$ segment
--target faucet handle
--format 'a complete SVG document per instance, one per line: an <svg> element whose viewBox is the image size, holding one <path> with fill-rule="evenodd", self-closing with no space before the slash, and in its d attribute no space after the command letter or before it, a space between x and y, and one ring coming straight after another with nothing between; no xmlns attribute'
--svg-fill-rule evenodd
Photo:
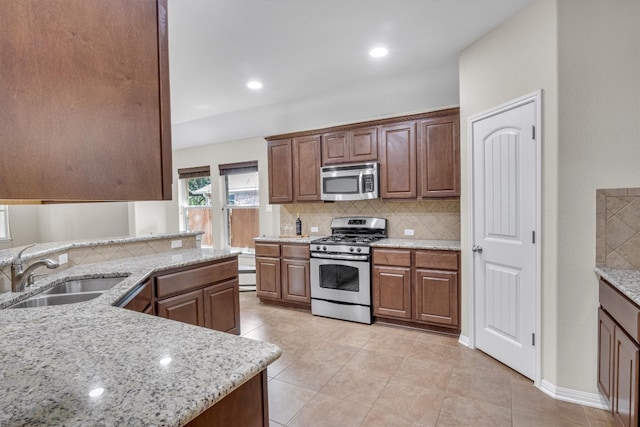
<svg viewBox="0 0 640 427"><path fill-rule="evenodd" d="M36 243L34 243L32 244L27 246L22 249L14 259L13 262L13 264L21 264L22 260L22 254L28 249L36 245Z"/></svg>

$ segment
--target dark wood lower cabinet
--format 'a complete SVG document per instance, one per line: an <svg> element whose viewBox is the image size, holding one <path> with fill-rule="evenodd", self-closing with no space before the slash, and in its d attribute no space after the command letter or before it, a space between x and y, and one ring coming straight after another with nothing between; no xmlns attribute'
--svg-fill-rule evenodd
<svg viewBox="0 0 640 427"><path fill-rule="evenodd" d="M274 258L260 257L256 256L256 284L257 282L256 293L257 297L263 298L281 299L281 283L280 260L279 258Z"/></svg>
<svg viewBox="0 0 640 427"><path fill-rule="evenodd" d="M282 296L284 300L306 303L310 303L310 261L285 259L281 261L282 275Z"/></svg>
<svg viewBox="0 0 640 427"><path fill-rule="evenodd" d="M598 387L602 395L608 402L616 424L625 427L637 427L639 420L638 413L640 406L639 396L640 386L640 308L633 302L607 282L601 279L599 290L599 300L601 306L598 311Z"/></svg>
<svg viewBox="0 0 640 427"><path fill-rule="evenodd" d="M459 251L393 249L373 248L373 313L377 321L435 330L445 333L460 333L459 256Z"/></svg>
<svg viewBox="0 0 640 427"><path fill-rule="evenodd" d="M309 244L275 243L268 243L258 242L256 246L256 296L263 301L275 302L300 308L310 308L311 303L310 292L310 267Z"/></svg>
<svg viewBox="0 0 640 427"><path fill-rule="evenodd" d="M204 297L204 326L208 328L239 335L240 333L239 291L239 281L236 279L205 288L202 292Z"/></svg>
<svg viewBox="0 0 640 427"><path fill-rule="evenodd" d="M201 326L204 324L204 302L202 290L198 290L162 300L157 303L157 310L158 316L169 319L185 323Z"/></svg>
<svg viewBox="0 0 640 427"><path fill-rule="evenodd" d="M266 369L255 376L208 409L193 420L186 424L187 427L235 426L242 427L267 427L269 423L267 381Z"/></svg>

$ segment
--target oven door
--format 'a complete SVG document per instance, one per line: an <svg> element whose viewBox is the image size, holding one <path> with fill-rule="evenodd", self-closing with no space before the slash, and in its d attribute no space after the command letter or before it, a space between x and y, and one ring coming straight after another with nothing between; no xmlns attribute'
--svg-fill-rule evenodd
<svg viewBox="0 0 640 427"><path fill-rule="evenodd" d="M370 263L367 256L361 256L362 260L331 259L332 255L326 254L318 254L327 258L319 258L312 256L310 260L311 298L367 306L371 306ZM343 257L351 257L347 255Z"/></svg>

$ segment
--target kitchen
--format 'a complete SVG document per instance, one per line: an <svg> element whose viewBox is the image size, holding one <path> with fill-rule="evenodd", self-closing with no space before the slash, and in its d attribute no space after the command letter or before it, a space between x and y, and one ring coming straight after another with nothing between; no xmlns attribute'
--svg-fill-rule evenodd
<svg viewBox="0 0 640 427"><path fill-rule="evenodd" d="M606 2L532 1L512 17L464 49L459 57L459 96L452 99L440 98L435 88L422 98L434 99L434 105L396 105L393 114L460 105L461 185L460 208L462 336L471 337L469 310L470 279L464 275L470 270L472 241L469 236L469 156L467 118L539 88L544 90L543 129L543 163L542 296L542 386L559 398L594 404L597 400L597 279L593 273L596 235L596 189L637 187L640 175L637 165L639 150L638 111L640 101L638 83L638 2L618 2L614 8ZM9 206L13 235L24 239L16 247L39 241L62 241L118 235L164 233L178 230L177 198L172 202L144 202L104 204L99 206L81 205ZM232 163L247 160L245 153L255 153L259 164L261 201L268 200L266 144L262 136L282 133L272 130L255 137L228 138L227 142L177 150L173 154L174 169L200 165L203 158L214 158L220 163ZM260 212L261 234L277 235L283 208L274 204L270 213L265 203ZM360 119L346 115L342 117L329 117L325 123L355 122ZM379 115L365 109L373 103L365 101L360 106L368 118ZM311 129L319 126L303 122L300 116L298 129ZM174 140L178 140L184 126L174 125ZM418 228L409 219L401 228ZM312 226L313 218L303 217L303 223ZM326 221L315 226L329 227ZM351 104L344 109L357 110ZM288 215L298 212L294 206ZM92 218L88 225L82 218ZM417 82L407 77L408 84ZM398 209L408 208L403 202ZM612 29L611 22L620 23ZM219 184L213 176L214 187Z"/></svg>

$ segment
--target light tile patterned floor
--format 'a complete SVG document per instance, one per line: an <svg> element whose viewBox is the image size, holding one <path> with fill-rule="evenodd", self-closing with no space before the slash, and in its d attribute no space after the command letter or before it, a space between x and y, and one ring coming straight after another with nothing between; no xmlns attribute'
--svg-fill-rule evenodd
<svg viewBox="0 0 640 427"><path fill-rule="evenodd" d="M365 325L313 316L308 312L260 303L253 292L244 292L240 294L242 336L277 343L283 350L283 356L268 368L270 426L492 426L613 426L613 420L608 412L552 399L533 386L532 382L480 352L459 345L457 339L429 333L378 325Z"/></svg>

